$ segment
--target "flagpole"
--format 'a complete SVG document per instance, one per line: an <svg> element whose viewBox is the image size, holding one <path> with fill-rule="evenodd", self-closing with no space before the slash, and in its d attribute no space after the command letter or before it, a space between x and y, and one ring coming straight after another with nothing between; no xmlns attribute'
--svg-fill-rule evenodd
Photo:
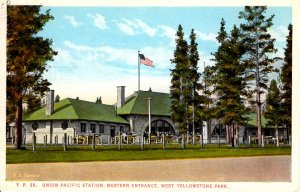
<svg viewBox="0 0 300 192"><path fill-rule="evenodd" d="M138 49L138 93L140 90L140 59L139 56L140 52Z"/></svg>

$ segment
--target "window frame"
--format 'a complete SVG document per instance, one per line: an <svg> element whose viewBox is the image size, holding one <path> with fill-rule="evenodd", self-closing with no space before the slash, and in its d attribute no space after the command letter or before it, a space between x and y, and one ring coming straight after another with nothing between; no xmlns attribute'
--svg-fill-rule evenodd
<svg viewBox="0 0 300 192"><path fill-rule="evenodd" d="M105 128L104 124L99 124L99 134L102 134L106 131L104 130Z"/></svg>
<svg viewBox="0 0 300 192"><path fill-rule="evenodd" d="M90 127L91 133L96 133L96 124L90 124Z"/></svg>
<svg viewBox="0 0 300 192"><path fill-rule="evenodd" d="M86 128L86 123L81 123L81 125L80 129L81 133L86 133L87 129ZM83 132L83 130L84 130L84 131Z"/></svg>
<svg viewBox="0 0 300 192"><path fill-rule="evenodd" d="M39 127L39 125L37 121L35 121L34 123L33 121L31 128L32 126L32 130L34 130L34 131L38 129Z"/></svg>
<svg viewBox="0 0 300 192"><path fill-rule="evenodd" d="M61 125L61 127L63 130L67 130L65 129L69 128L68 122L67 121L63 121ZM65 125L66 125L66 126L65 127Z"/></svg>
<svg viewBox="0 0 300 192"><path fill-rule="evenodd" d="M125 126L124 125L120 125L120 131L121 133L125 133Z"/></svg>

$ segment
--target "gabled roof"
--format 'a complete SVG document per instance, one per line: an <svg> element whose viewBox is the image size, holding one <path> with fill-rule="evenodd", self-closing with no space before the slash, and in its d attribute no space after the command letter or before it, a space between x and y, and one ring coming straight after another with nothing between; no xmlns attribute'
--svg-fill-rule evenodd
<svg viewBox="0 0 300 192"><path fill-rule="evenodd" d="M170 94L157 92L147 91L140 91L126 98L125 103L122 107L117 110L119 116L120 115L126 115L133 114L144 115L148 115L148 102L146 98L151 98L151 115L168 116L170 116L170 109L171 103Z"/></svg>
<svg viewBox="0 0 300 192"><path fill-rule="evenodd" d="M250 128L257 128L257 115L256 113L252 113L248 115L247 118L249 118L249 121L248 121L246 126ZM266 128L267 126L267 121L263 115L262 114L261 119L262 128Z"/></svg>
<svg viewBox="0 0 300 192"><path fill-rule="evenodd" d="M64 99L59 102L54 104L54 111L52 115L46 116L45 107L30 114L23 117L23 121L28 121L51 120L80 120L99 121L103 122L122 123L128 124L128 121L121 117L116 114L115 107L112 105L107 105L91 102L79 100L68 98Z"/></svg>

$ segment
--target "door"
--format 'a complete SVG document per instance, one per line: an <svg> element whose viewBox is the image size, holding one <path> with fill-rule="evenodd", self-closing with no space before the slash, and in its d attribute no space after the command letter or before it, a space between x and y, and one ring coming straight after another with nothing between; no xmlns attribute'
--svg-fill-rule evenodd
<svg viewBox="0 0 300 192"><path fill-rule="evenodd" d="M110 126L110 136L113 137L115 136L115 126Z"/></svg>

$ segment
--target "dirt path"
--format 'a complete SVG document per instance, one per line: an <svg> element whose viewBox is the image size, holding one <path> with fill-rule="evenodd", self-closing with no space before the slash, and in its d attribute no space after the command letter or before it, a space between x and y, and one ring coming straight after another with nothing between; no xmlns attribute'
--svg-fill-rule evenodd
<svg viewBox="0 0 300 192"><path fill-rule="evenodd" d="M47 163L25 164L9 164L6 166L7 180L40 181L70 181L68 180L77 181L216 181L221 182L240 181L238 182L249 181L291 181L291 156L270 156L266 157L227 158L172 160L135 161L101 162L60 163Z"/></svg>

